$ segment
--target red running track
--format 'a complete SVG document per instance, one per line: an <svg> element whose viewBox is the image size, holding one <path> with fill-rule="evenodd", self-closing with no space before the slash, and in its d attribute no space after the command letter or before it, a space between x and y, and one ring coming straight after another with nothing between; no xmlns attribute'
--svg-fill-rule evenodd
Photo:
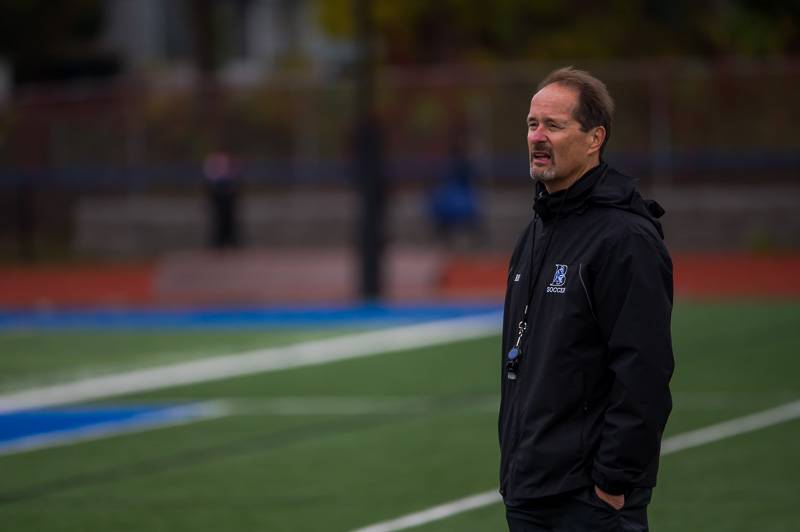
<svg viewBox="0 0 800 532"><path fill-rule="evenodd" d="M0 308L111 307L172 305L181 303L164 298L156 288L157 264L124 264L119 265L46 266L28 267L0 267ZM675 291L676 297L725 299L730 298L800 298L800 254L767 256L738 254L679 254L674 257ZM425 281L432 284L414 292L425 293L429 300L502 299L506 280L506 257L463 256L444 258L432 267L439 269ZM241 304L285 304L287 301L242 301ZM341 292L343 301L347 301L352 290L345 287Z"/></svg>

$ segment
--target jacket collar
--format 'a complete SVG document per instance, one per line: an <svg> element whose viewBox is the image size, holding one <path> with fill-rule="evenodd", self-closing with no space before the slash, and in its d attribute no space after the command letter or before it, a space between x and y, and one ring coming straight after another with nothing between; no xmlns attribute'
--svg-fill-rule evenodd
<svg viewBox="0 0 800 532"><path fill-rule="evenodd" d="M600 179L607 171L608 167L605 161L601 163L588 171L567 189L552 193L548 193L544 185L537 181L536 186L536 198L533 208L543 221L547 222L554 218L559 212L561 216L585 211L589 205L593 190Z"/></svg>
<svg viewBox="0 0 800 532"><path fill-rule="evenodd" d="M542 183L536 182L536 198L533 208L543 222L547 223L555 218L582 213L591 206L620 209L634 213L645 218L655 227L662 239L664 238L663 229L658 219L666 212L656 201L642 198L638 190L634 179L618 172L602 161L599 165L588 171L568 189L549 194Z"/></svg>

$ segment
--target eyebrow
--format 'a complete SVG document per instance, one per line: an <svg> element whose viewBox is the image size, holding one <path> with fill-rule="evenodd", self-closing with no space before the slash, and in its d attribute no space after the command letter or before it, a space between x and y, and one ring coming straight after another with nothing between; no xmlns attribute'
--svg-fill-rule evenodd
<svg viewBox="0 0 800 532"><path fill-rule="evenodd" d="M568 120L561 120L550 117L545 117L541 122L551 122L556 124L560 126L565 126ZM529 125L532 121L540 121L534 117L528 116L526 121Z"/></svg>

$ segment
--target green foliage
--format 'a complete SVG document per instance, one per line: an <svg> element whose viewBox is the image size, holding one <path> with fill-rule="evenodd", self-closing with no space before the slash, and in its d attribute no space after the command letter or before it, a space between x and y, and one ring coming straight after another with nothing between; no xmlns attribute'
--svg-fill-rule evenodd
<svg viewBox="0 0 800 532"><path fill-rule="evenodd" d="M796 2L757 2L745 0L699 3L682 0L672 2L615 0L611 2L503 0L480 2L469 0L442 0L435 2L423 0L373 0L373 15L387 63L439 62L473 58L508 60L641 57L683 55L715 56L737 54L759 56L800 51L800 10ZM342 38L352 37L352 0L315 0L321 25L330 35Z"/></svg>

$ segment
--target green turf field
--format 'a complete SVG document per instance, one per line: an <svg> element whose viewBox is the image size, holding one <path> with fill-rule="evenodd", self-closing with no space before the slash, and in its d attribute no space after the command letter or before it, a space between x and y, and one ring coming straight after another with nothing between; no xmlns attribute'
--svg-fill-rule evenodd
<svg viewBox="0 0 800 532"><path fill-rule="evenodd" d="M497 457L496 420L498 377L498 337L489 338L174 388L108 400L108 403L227 400L232 414L217 419L0 457L0 530L19 531L347 531L490 489L496 484ZM676 306L673 328L677 366L673 387L675 406L666 437L800 399L800 303L686 304ZM800 531L800 443L800 419L664 456L650 515L653 531ZM18 389L17 383L55 382L70 376L87 375L333 335L343 331L294 331L281 332L59 333L0 334L0 372L3 389ZM482 531L505 530L500 503L416 528L427 531Z"/></svg>
<svg viewBox="0 0 800 532"><path fill-rule="evenodd" d="M241 331L219 330L164 331L157 334L137 332L103 331L88 332L79 330L59 333L22 331L0 334L0 392L49 383L57 383L84 377L178 362L259 348L277 346L308 340L337 336L356 331L350 328L335 330L296 330L242 333Z"/></svg>

